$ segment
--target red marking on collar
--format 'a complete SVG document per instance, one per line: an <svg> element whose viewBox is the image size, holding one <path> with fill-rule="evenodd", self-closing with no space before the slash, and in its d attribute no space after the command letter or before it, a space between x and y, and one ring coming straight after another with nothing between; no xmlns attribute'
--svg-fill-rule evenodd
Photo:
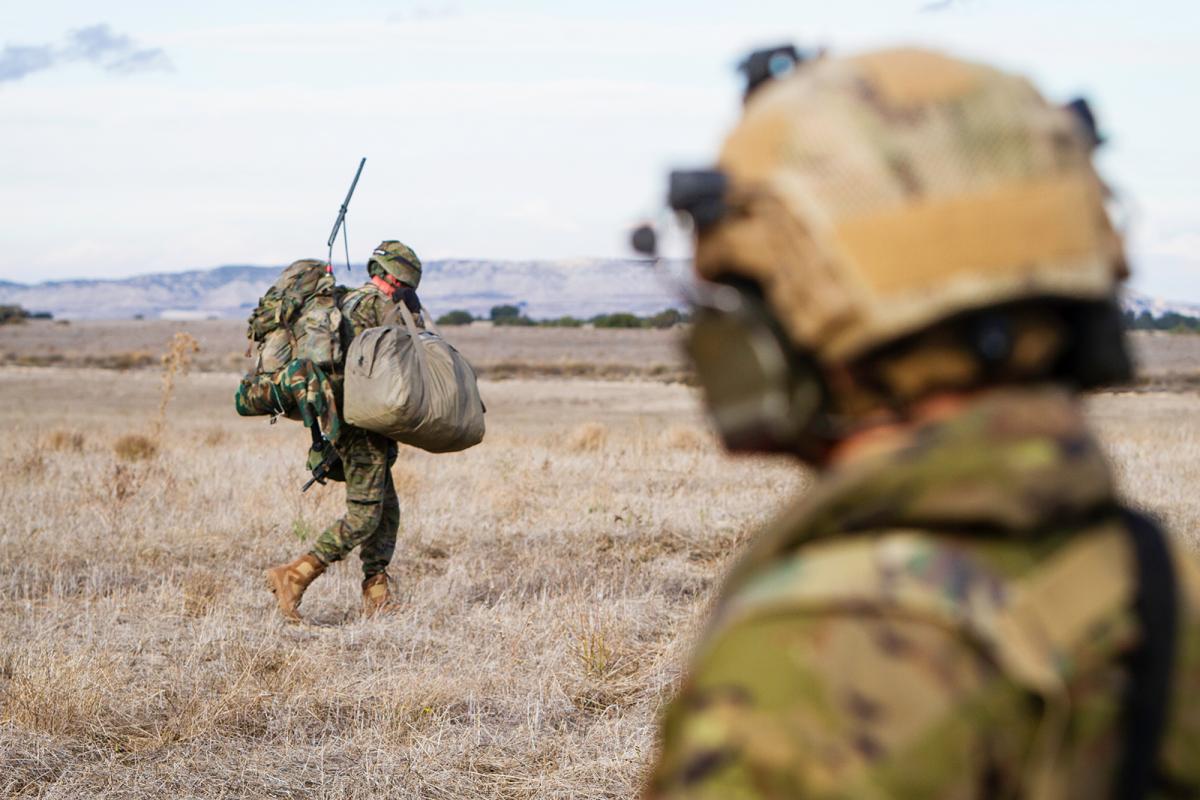
<svg viewBox="0 0 1200 800"><path fill-rule="evenodd" d="M394 298L395 293L398 288L381 276L377 275L372 276L372 281L389 299Z"/></svg>

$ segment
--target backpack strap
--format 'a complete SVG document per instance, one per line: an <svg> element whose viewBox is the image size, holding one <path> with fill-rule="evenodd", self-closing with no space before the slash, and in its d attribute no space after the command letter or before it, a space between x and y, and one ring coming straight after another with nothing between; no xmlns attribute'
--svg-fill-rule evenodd
<svg viewBox="0 0 1200 800"><path fill-rule="evenodd" d="M1129 659L1130 680L1123 704L1123 758L1114 797L1129 800L1148 796L1155 782L1158 757L1165 733L1173 663L1175 658L1179 617L1179 587L1170 551L1163 532L1153 520L1127 508L1122 511L1135 560L1137 583L1134 607L1143 635L1142 642Z"/></svg>
<svg viewBox="0 0 1200 800"><path fill-rule="evenodd" d="M429 330L436 335L441 337L440 330L434 322L432 313L422 304L420 310L422 324Z"/></svg>
<svg viewBox="0 0 1200 800"><path fill-rule="evenodd" d="M346 294L341 300L339 306L344 316L348 317L361 302L365 297L366 294L356 289Z"/></svg>
<svg viewBox="0 0 1200 800"><path fill-rule="evenodd" d="M413 317L406 304L399 302L388 316L393 317L398 312L409 335L412 346L417 358L422 380L427 382L429 378L429 368L426 360L427 356L420 338L420 332L417 328Z"/></svg>

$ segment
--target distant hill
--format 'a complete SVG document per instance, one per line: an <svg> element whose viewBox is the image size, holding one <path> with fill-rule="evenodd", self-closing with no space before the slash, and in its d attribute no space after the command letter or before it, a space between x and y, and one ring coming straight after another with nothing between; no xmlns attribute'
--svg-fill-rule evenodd
<svg viewBox="0 0 1200 800"><path fill-rule="evenodd" d="M1200 319L1200 304L1167 301L1131 290L1125 290L1122 302L1123 310L1136 317L1144 313L1154 318L1160 318L1173 314L1181 317Z"/></svg>
<svg viewBox="0 0 1200 800"><path fill-rule="evenodd" d="M629 311L643 316L683 303L654 269L639 260L589 259L568 261L443 260L427 262L420 292L423 301L436 315L458 308L483 316L494 306L505 304L521 305L525 314L538 320L568 315L584 318L608 312ZM16 304L31 312L49 312L58 318L90 319L167 318L245 318L283 267L233 266L173 273L152 274L117 280L53 281L30 285L0 281L0 305ZM1127 290L1121 303L1132 318L1144 313L1157 320L1171 314L1200 321L1200 305L1167 301ZM356 265L350 273L342 266L337 272L338 281L352 286L367 280L364 266Z"/></svg>
<svg viewBox="0 0 1200 800"><path fill-rule="evenodd" d="M570 261L520 261L448 260L427 262L420 292L423 302L436 314L459 308L484 316L494 305L520 304L529 317L589 316L618 310L646 314L682 305L651 267L639 261L591 259ZM47 311L59 318L87 319L168 318L245 318L283 267L224 266L211 269L138 276L127 279L55 281L29 285L0 281L0 304L17 304L30 311ZM354 287L367 279L364 266L356 265L350 273L343 265L336 273L340 282Z"/></svg>

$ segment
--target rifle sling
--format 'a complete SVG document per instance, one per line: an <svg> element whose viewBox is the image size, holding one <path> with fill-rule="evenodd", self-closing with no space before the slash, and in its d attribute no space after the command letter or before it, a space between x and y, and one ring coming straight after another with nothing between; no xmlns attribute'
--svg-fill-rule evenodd
<svg viewBox="0 0 1200 800"><path fill-rule="evenodd" d="M1179 591L1169 548L1163 532L1153 520L1132 510L1124 510L1123 514L1135 560L1137 574L1135 610L1143 635L1141 643L1129 658L1129 682L1123 702L1123 756L1114 797L1131 800L1148 796L1157 778L1157 763L1166 727L1172 668L1176 650L1179 613Z"/></svg>

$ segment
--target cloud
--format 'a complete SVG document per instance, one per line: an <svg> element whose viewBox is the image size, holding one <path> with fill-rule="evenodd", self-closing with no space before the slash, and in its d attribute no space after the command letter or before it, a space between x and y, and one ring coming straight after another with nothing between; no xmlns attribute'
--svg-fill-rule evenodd
<svg viewBox="0 0 1200 800"><path fill-rule="evenodd" d="M31 73L46 69L53 65L55 58L51 46L16 46L8 45L0 53L0 82L15 80L19 79Z"/></svg>
<svg viewBox="0 0 1200 800"><path fill-rule="evenodd" d="M119 74L130 74L153 71L169 71L173 68L169 58L161 48L141 48L129 36L116 33L106 24L101 23L69 31L64 45L7 45L0 52L0 83L18 80L34 73L47 70L66 63L85 62L93 64L107 72Z"/></svg>
<svg viewBox="0 0 1200 800"><path fill-rule="evenodd" d="M162 48L139 48L129 36L114 33L107 24L98 24L72 31L69 37L69 44L63 52L66 58L77 58L97 64L106 71L126 74L145 71L171 70L171 64Z"/></svg>

